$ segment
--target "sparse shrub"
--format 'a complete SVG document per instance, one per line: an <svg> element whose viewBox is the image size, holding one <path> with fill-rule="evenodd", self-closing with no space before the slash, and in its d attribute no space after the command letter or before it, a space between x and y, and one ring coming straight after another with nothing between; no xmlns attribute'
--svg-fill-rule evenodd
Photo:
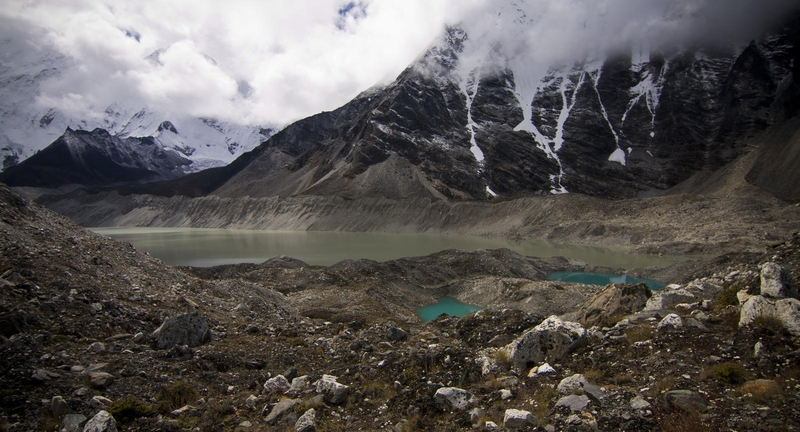
<svg viewBox="0 0 800 432"><path fill-rule="evenodd" d="M755 319L752 325L755 328L763 328L771 331L775 333L778 333L784 330L784 326L782 321L778 318L774 316L770 315L762 315Z"/></svg>
<svg viewBox="0 0 800 432"><path fill-rule="evenodd" d="M662 432L681 432L692 431L701 432L708 431L709 427L703 424L701 415L696 410L682 411L680 410L668 412L662 409L656 409L656 420Z"/></svg>
<svg viewBox="0 0 800 432"><path fill-rule="evenodd" d="M509 351L505 349L500 349L495 352L493 356L496 361L501 367L506 369L510 368L511 363Z"/></svg>
<svg viewBox="0 0 800 432"><path fill-rule="evenodd" d="M654 390L657 395L671 389L675 386L676 382L675 378L672 376L666 376L657 380L655 385Z"/></svg>
<svg viewBox="0 0 800 432"><path fill-rule="evenodd" d="M157 402L157 411L161 413L167 413L184 406L198 399L198 392L186 382L182 381L179 381L168 387L162 387L161 389L156 397Z"/></svg>
<svg viewBox="0 0 800 432"><path fill-rule="evenodd" d="M653 335L653 330L651 326L647 325L638 325L640 326L633 327L626 329L625 334L629 342L633 343L646 341L651 339Z"/></svg>
<svg viewBox="0 0 800 432"><path fill-rule="evenodd" d="M634 381L634 379L632 375L628 373L620 373L622 374L617 374L611 378L611 382L616 385L619 385L628 384Z"/></svg>
<svg viewBox="0 0 800 432"><path fill-rule="evenodd" d="M713 378L729 384L741 384L745 382L747 373L745 369L740 365L734 362L724 362L712 366L709 375Z"/></svg>
<svg viewBox="0 0 800 432"><path fill-rule="evenodd" d="M108 406L107 411L118 421L122 423L128 423L140 417L145 417L150 415L154 412L149 405L142 402L138 399L134 397L128 397L112 403Z"/></svg>
<svg viewBox="0 0 800 432"><path fill-rule="evenodd" d="M739 305L739 301L737 295L739 288L737 285L729 285L715 295L714 302L714 306L718 308L729 306L735 306Z"/></svg>
<svg viewBox="0 0 800 432"><path fill-rule="evenodd" d="M584 377L591 383L594 384L598 384L599 380L604 377L603 373L600 371L596 369L593 369L583 372Z"/></svg>
<svg viewBox="0 0 800 432"><path fill-rule="evenodd" d="M364 397L372 399L388 399L394 396L395 392L393 386L388 384L375 381L370 381L363 384L361 389Z"/></svg>
<svg viewBox="0 0 800 432"><path fill-rule="evenodd" d="M551 386L544 385L540 387L536 393L534 394L532 399L534 407L532 412L540 424L547 424L546 419L555 403L556 399L559 395L557 391Z"/></svg>
<svg viewBox="0 0 800 432"><path fill-rule="evenodd" d="M782 390L779 384L775 381L771 380L761 379L757 380L745 382L740 389L740 390L743 395L749 395L755 403L762 403L772 399L780 399L782 396Z"/></svg>

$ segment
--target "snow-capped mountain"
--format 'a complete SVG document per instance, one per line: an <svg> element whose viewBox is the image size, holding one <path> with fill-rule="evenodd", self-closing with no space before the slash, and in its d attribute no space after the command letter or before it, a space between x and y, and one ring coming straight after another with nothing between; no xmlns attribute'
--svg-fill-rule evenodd
<svg viewBox="0 0 800 432"><path fill-rule="evenodd" d="M46 147L64 134L67 129L91 131L100 128L119 138L139 137L154 137L154 143L166 150L175 152L191 161L186 170L190 172L227 164L243 153L257 146L273 133L274 129L239 125L213 119L178 116L152 110L121 101L112 104L106 108L101 116L91 117L70 117L59 111L48 108L37 101L41 86L46 84L48 80L59 76L76 66L70 59L45 46L34 46L7 39L0 42L0 122L0 170L19 163Z"/></svg>
<svg viewBox="0 0 800 432"><path fill-rule="evenodd" d="M534 54L510 57L507 50L491 49L476 57L475 45L498 46L459 27L451 28L389 86L368 90L341 108L296 122L226 168L184 178L169 193L213 193L227 196L318 195L411 197L416 196L483 199L496 195L509 197L573 192L619 199L669 188L697 173L714 171L751 150L752 138L769 126L798 113L800 19L794 19L745 46L733 44L691 45L656 53L643 41L633 41L628 51L602 55L589 54L579 61L542 64ZM515 14L514 25L527 26L524 10L511 8L500 12Z"/></svg>

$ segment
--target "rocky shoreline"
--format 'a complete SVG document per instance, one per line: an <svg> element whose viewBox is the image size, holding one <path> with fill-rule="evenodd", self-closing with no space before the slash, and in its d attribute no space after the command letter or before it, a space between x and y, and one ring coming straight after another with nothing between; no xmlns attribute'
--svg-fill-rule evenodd
<svg viewBox="0 0 800 432"><path fill-rule="evenodd" d="M3 333L0 349L0 430L20 430L397 430L798 430L800 414L800 319L795 282L800 271L800 236L754 240L749 248L701 262L687 262L665 269L638 269L637 276L656 276L675 285L655 293L641 285L591 286L543 281L547 271L576 269L597 270L562 259L535 259L504 250L470 252L447 251L426 257L387 262L346 261L331 267L311 266L287 257L259 264L200 269L170 267L124 243L96 235L0 186L0 229L2 233L0 327ZM487 308L463 318L441 317L427 324L414 317L414 309L446 294Z"/></svg>

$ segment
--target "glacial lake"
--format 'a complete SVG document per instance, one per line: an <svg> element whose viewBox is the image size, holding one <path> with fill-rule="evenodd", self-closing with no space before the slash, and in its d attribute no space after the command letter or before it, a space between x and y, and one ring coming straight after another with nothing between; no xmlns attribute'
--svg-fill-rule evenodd
<svg viewBox="0 0 800 432"><path fill-rule="evenodd" d="M541 241L510 241L500 238L444 235L334 232L242 230L228 229L127 227L89 228L96 232L134 245L138 250L147 252L169 265L205 267L227 264L244 263L260 263L274 257L283 255L293 257L314 265L331 265L346 259L370 259L378 261L386 261L403 257L422 256L446 249L469 250L507 248L526 256L565 256L596 265L626 268L665 266L685 260L689 257L629 254L624 248L610 248L552 243Z"/></svg>
<svg viewBox="0 0 800 432"><path fill-rule="evenodd" d="M417 311L417 315L424 323L432 320L444 313L451 316L462 317L466 315L482 309L481 307L476 306L463 303L451 297L445 297L433 304L419 308Z"/></svg>

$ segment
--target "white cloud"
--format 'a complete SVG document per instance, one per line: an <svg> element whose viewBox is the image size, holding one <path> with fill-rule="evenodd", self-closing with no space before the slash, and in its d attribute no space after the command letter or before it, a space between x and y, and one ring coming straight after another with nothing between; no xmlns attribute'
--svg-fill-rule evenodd
<svg viewBox="0 0 800 432"><path fill-rule="evenodd" d="M101 0L5 0L0 17L44 31L29 31L26 38L42 38L73 60L76 66L43 87L39 102L86 116L99 112L114 101L131 102L178 114L208 116L250 124L279 125L322 111L337 108L371 85L393 79L439 35L445 24L463 20L475 42L480 34L499 42L505 52L548 61L569 58L594 49L604 50L645 34L657 41L679 39L687 36L724 37L754 33L762 23L786 11L790 0L537 0L506 2L483 0L304 0L282 1L217 0L123 1ZM520 34L507 31L514 24L506 20L516 8L518 2L535 26L521 27ZM164 48L159 65L146 60L147 55ZM476 59L498 45L486 45L474 51ZM245 98L237 89L245 81L252 88Z"/></svg>

